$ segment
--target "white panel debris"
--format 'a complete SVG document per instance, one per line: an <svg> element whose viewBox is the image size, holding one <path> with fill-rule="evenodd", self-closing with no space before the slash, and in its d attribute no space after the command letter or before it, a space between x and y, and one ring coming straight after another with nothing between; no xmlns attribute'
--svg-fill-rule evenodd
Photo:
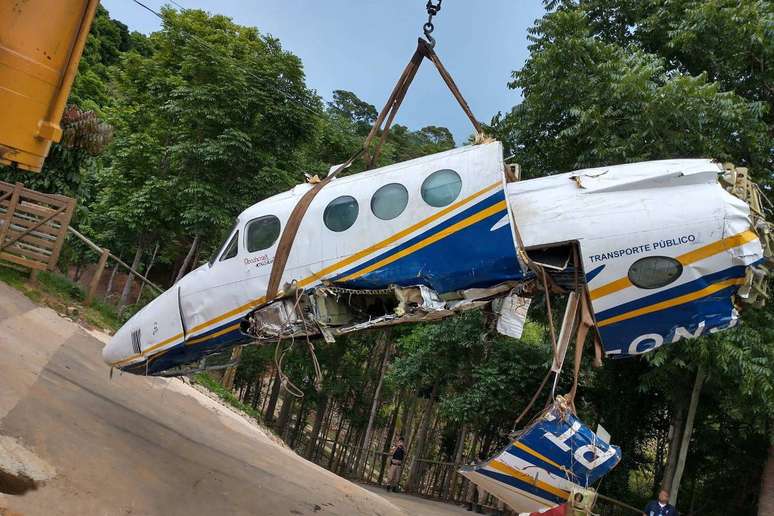
<svg viewBox="0 0 774 516"><path fill-rule="evenodd" d="M501 305L497 322L497 329L499 333L515 338L521 338L531 299L522 297L514 293L504 297Z"/></svg>

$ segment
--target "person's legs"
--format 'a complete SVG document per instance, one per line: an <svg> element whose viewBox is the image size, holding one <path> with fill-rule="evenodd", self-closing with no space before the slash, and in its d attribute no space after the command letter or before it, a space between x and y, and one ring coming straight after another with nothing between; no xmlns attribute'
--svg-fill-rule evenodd
<svg viewBox="0 0 774 516"><path fill-rule="evenodd" d="M399 487L402 470L402 464L396 466L395 479L393 485L392 483L392 488L393 492L398 492L400 487L400 485Z"/></svg>
<svg viewBox="0 0 774 516"><path fill-rule="evenodd" d="M398 473L399 475L400 465L390 464L389 468L387 485L387 489L389 490L398 484L399 478Z"/></svg>

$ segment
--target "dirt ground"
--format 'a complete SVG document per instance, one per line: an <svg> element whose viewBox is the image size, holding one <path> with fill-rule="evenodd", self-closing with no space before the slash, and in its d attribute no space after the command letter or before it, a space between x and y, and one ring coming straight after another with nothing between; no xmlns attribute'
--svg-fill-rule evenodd
<svg viewBox="0 0 774 516"><path fill-rule="evenodd" d="M423 498L401 493L389 493L379 487L371 486L364 486L367 490L380 496L384 497L403 510L408 514L414 515L435 516L469 515L472 514L462 507L450 504L441 503Z"/></svg>
<svg viewBox="0 0 774 516"><path fill-rule="evenodd" d="M401 495L388 495L353 484L299 457L258 426L180 380L115 374L110 380L108 368L101 362L101 339L46 308L36 306L18 292L0 282L0 471L0 492L0 516L9 515L293 515L316 514L359 515L416 515L442 516L461 513L456 507Z"/></svg>

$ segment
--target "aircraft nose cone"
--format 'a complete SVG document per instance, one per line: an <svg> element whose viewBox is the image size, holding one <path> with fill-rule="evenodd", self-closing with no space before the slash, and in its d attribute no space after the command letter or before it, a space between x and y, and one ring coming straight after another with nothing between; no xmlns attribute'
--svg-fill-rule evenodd
<svg viewBox="0 0 774 516"><path fill-rule="evenodd" d="M127 338L120 334L123 332L117 332L103 348L102 353L102 357L106 364L112 366L118 362L127 358L131 355L131 346Z"/></svg>

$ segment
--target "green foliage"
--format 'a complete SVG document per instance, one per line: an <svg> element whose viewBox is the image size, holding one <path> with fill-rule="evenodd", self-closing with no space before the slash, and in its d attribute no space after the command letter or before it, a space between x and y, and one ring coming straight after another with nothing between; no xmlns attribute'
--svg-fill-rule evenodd
<svg viewBox="0 0 774 516"><path fill-rule="evenodd" d="M201 235L206 244L214 245L217 228L227 227L242 208L286 188L300 178L295 149L309 140L316 124L310 110L318 101L303 83L303 72L298 58L283 50L276 39L260 35L256 29L238 26L225 17L192 10L181 13L165 9L164 29L149 36L150 55L128 52L115 75L116 98L108 113L118 132L111 153L111 163L95 176L96 199L93 208L94 228L108 239L150 242L157 240L172 241L177 236Z"/></svg>
<svg viewBox="0 0 774 516"><path fill-rule="evenodd" d="M54 272L42 271L38 272L36 281L30 281L29 274L0 264L0 281L12 286L26 295L32 302L47 304L62 314L71 306L76 307L76 312L68 315L81 319L92 326L111 331L117 330L124 321L119 317L114 306L95 299L90 306L83 306L85 295L82 287L65 276Z"/></svg>
<svg viewBox="0 0 774 516"><path fill-rule="evenodd" d="M724 89L724 82L713 82L710 74L699 68L675 66L671 55L650 53L647 45L636 40L636 34L621 44L621 34L600 22L626 10L627 2L569 2L537 21L530 34L530 56L522 69L514 73L510 87L522 89L525 101L505 116L494 119L495 132L504 139L529 177L554 172L608 164L675 157L713 157L749 165L758 180L769 181L771 177L771 138L764 118L771 108L769 103Z"/></svg>
<svg viewBox="0 0 774 516"><path fill-rule="evenodd" d="M45 292L59 296L66 301L77 302L82 302L85 298L85 291L78 285L65 276L58 273L53 273L45 271L38 272L37 281Z"/></svg>
<svg viewBox="0 0 774 516"><path fill-rule="evenodd" d="M250 406L243 403L230 391L226 389L216 380L206 373L196 373L192 378L194 382L202 386L215 394L222 400L238 410L244 413L258 421L261 421L261 414Z"/></svg>
<svg viewBox="0 0 774 516"><path fill-rule="evenodd" d="M24 284L26 280L26 275L22 272L14 268L7 267L0 263L0 281L1 281L15 288L20 289Z"/></svg>
<svg viewBox="0 0 774 516"><path fill-rule="evenodd" d="M487 316L479 312L470 312L433 324L423 324L410 327L398 341L398 356L390 367L389 379L401 387L412 389L427 396L434 385L442 414L453 425L465 424L496 439L512 430L511 425L537 388L550 362L550 351L541 328L531 323L527 325L523 338L519 341L498 334L490 328Z"/></svg>

